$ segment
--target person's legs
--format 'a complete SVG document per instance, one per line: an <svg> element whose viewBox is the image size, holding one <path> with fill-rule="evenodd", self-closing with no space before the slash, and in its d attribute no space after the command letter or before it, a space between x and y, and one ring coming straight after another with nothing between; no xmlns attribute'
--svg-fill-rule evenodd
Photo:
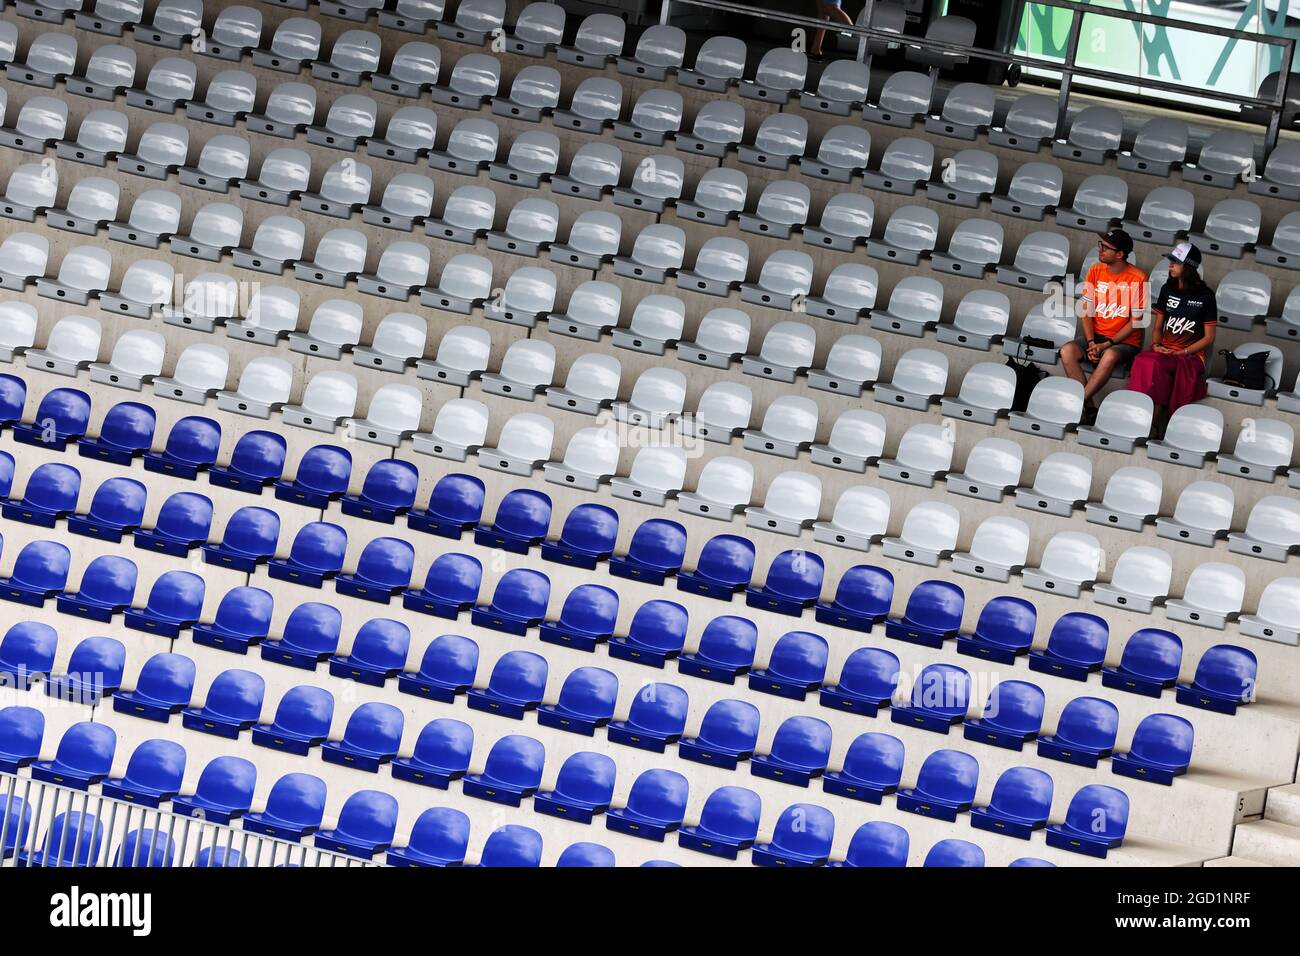
<svg viewBox="0 0 1300 956"><path fill-rule="evenodd" d="M1174 377L1174 367L1170 356L1152 351L1145 351L1135 357L1130 372L1129 389L1147 394L1153 401L1152 439L1162 441L1168 420L1170 396Z"/></svg>
<svg viewBox="0 0 1300 956"><path fill-rule="evenodd" d="M833 4L817 0L818 11L817 16L822 19L853 26L853 19L837 4ZM822 51L826 30L822 29L816 31L809 49L809 57L818 58L822 57Z"/></svg>
<svg viewBox="0 0 1300 956"><path fill-rule="evenodd" d="M1090 406L1094 395L1105 385L1114 370L1121 362L1123 358L1121 353L1112 348L1101 353L1095 365L1092 375L1087 378L1084 389L1084 400L1085 406Z"/></svg>
<svg viewBox="0 0 1300 956"><path fill-rule="evenodd" d="M1087 380L1081 367L1081 363L1086 354L1084 349L1078 340L1065 343L1060 350L1060 357L1064 373L1068 377L1086 387Z"/></svg>

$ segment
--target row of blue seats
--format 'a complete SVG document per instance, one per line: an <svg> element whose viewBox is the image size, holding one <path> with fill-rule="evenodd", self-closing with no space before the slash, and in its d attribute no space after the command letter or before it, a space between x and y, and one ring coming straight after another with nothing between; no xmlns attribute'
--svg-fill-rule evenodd
<svg viewBox="0 0 1300 956"><path fill-rule="evenodd" d="M465 723L444 717L427 725L414 756L394 762L393 776L446 789L452 780L460 780L465 795L517 807L532 797L534 811L587 824L603 813L609 829L659 841L683 825L689 792L688 779L673 770L647 770L634 781L625 808L612 808L616 764L609 756L591 752L574 753L561 767L553 791L540 790L546 754L542 743L525 735L506 735L492 745L482 774L467 774L474 731ZM825 791L880 804L884 793L896 794L897 808L950 822L968 810L973 827L1025 839L1047 824L1054 787L1050 774L1027 767L1013 767L998 778L988 807L973 807L979 771L978 760L962 751L939 750L926 757L915 788L898 789L902 765L902 743L889 735L871 733L860 736L849 752L875 779L854 777L848 769L828 775ZM83 722L66 730L55 759L31 763L32 778L84 790L101 782L103 795L154 808L170 801L183 816L202 809L204 817L225 824L250 809L256 779L255 767L241 757L216 758L203 772L194 795L179 797L186 761L186 748L171 740L148 740L135 749L122 778L110 777L117 735L106 724ZM760 796L744 787L723 786L707 797L698 826L681 828L681 846L731 859L755 843L761 814ZM253 822L273 826L272 835L296 841L319 827L324 810L325 784L313 775L295 774L290 799L273 787L265 814L253 816ZM371 703L358 708L342 745L351 740L357 766L372 770L395 756L396 740L381 740L384 722L397 722L399 739L401 714L389 705ZM1128 816L1128 797L1114 788L1090 784L1075 796L1103 806L1107 827L1093 829L1093 840L1075 841L1074 849L1100 856L1121 843ZM337 744L325 743L325 759L349 764ZM31 708L8 708L27 712L9 718L40 716Z"/></svg>

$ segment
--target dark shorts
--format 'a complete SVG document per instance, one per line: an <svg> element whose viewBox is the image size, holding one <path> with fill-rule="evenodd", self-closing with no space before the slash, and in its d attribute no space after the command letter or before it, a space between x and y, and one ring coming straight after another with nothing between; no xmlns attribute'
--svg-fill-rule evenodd
<svg viewBox="0 0 1300 956"><path fill-rule="evenodd" d="M1138 347L1127 343L1113 343L1108 350L1117 352L1119 356L1119 367L1125 367L1130 365L1135 356L1142 350ZM1079 348L1083 356L1083 361L1087 362L1087 342L1083 337L1079 337L1074 340L1075 345Z"/></svg>

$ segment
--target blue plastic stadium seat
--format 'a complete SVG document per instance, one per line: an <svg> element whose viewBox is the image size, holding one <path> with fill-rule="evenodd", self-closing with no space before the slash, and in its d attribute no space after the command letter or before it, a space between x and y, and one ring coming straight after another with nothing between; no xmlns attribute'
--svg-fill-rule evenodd
<svg viewBox="0 0 1300 956"><path fill-rule="evenodd" d="M974 799L979 775L979 764L975 757L962 751L952 750L938 750L931 753L921 766L915 788L900 788L895 796L898 809L946 821L954 821L959 813L969 810Z"/></svg>
<svg viewBox="0 0 1300 956"><path fill-rule="evenodd" d="M1009 867L1024 868L1030 867L1045 868L1055 868L1056 864L1050 862L1039 858L1031 857L1020 857L1008 864Z"/></svg>
<svg viewBox="0 0 1300 956"><path fill-rule="evenodd" d="M957 650L959 654L982 658L996 663L1013 664L1017 656L1028 653L1031 647L1036 626L1037 612L1033 604L1022 598L1000 595L988 601L982 609L974 631L971 635L959 634L957 638Z"/></svg>
<svg viewBox="0 0 1300 956"><path fill-rule="evenodd" d="M888 637L932 648L942 648L945 641L955 636L960 627L964 609L964 592L959 586L943 581L930 580L920 583L910 593L903 618L887 618L885 632Z"/></svg>
<svg viewBox="0 0 1300 956"><path fill-rule="evenodd" d="M12 857L17 847L26 845L30 833L31 807L21 797L5 797L0 813L0 829L3 833L3 842L0 846L0 859L8 859Z"/></svg>
<svg viewBox="0 0 1300 956"><path fill-rule="evenodd" d="M622 721L612 721L607 727L607 739L611 742L662 753L667 745L677 741L684 731L689 705L689 699L686 691L674 685L663 683L652 683L641 688L633 698L627 719Z"/></svg>
<svg viewBox="0 0 1300 956"><path fill-rule="evenodd" d="M494 830L486 841L477 866L499 868L535 868L540 866L543 846L541 835L530 828L518 825L505 825Z"/></svg>
<svg viewBox="0 0 1300 956"><path fill-rule="evenodd" d="M56 816L47 833L42 849L34 852L19 850L16 856L20 865L30 867L86 867L94 864L99 858L104 834L103 824L95 815L76 811L67 811Z"/></svg>
<svg viewBox="0 0 1300 956"><path fill-rule="evenodd" d="M395 523L396 517L405 513L414 506L420 473L412 463L398 459L386 459L375 462L368 471L363 481L362 489L358 495L345 495L341 500L341 509L343 514L389 524Z"/></svg>
<svg viewBox="0 0 1300 956"><path fill-rule="evenodd" d="M16 471L15 459L11 453L0 451L0 497L8 497L12 490L13 479ZM4 376L0 376L1 382Z"/></svg>
<svg viewBox="0 0 1300 956"><path fill-rule="evenodd" d="M406 845L391 848L386 855L387 865L397 867L445 867L462 865L468 846L470 831L470 819L463 811L444 807L434 807L424 811L415 822Z"/></svg>
<svg viewBox="0 0 1300 956"><path fill-rule="evenodd" d="M511 806L519 806L524 798L532 796L540 786L545 762L545 749L541 742L527 735L513 734L502 737L493 744L487 757L483 774L466 774L462 781L462 791L465 795Z"/></svg>
<svg viewBox="0 0 1300 956"><path fill-rule="evenodd" d="M647 861L641 864L640 867L645 868L680 868L681 864L669 861L656 859Z"/></svg>
<svg viewBox="0 0 1300 956"><path fill-rule="evenodd" d="M273 610L273 596L261 588L237 585L222 597L213 622L209 624L196 624L193 628L193 639L196 644L214 647L244 655L250 646L260 643L268 637Z"/></svg>
<svg viewBox="0 0 1300 956"><path fill-rule="evenodd" d="M87 536L115 543L121 542L123 536L141 527L147 500L147 491L144 484L134 479L122 477L112 477L99 484L93 496L87 513L70 515L66 526L69 533Z"/></svg>
<svg viewBox="0 0 1300 956"><path fill-rule="evenodd" d="M838 583L835 598L830 602L816 603L815 619L819 622L831 624L853 630L868 632L888 616L894 592L894 578L888 570L869 565L858 565L850 568L842 574Z"/></svg>
<svg viewBox="0 0 1300 956"><path fill-rule="evenodd" d="M515 568L506 572L497 583L490 606L476 605L471 612L472 624L522 636L526 634L528 629L541 623L545 616L550 595L550 579L545 573L527 568Z"/></svg>
<svg viewBox="0 0 1300 956"><path fill-rule="evenodd" d="M212 466L208 472L209 482L214 485L260 495L263 489L281 478L287 456L287 443L283 436L264 430L252 430L241 436L232 451L229 466Z"/></svg>
<svg viewBox="0 0 1300 956"><path fill-rule="evenodd" d="M1050 812L1054 786L1050 775L1039 769L1020 766L1005 770L995 783L988 806L974 807L971 812L971 825L977 829L1004 834L1027 840L1033 831L1045 826Z"/></svg>
<svg viewBox="0 0 1300 956"><path fill-rule="evenodd" d="M347 492L352 466L352 456L347 450L338 446L322 444L314 446L306 451L299 461L292 480L282 479L275 482L275 498L311 507L325 509L330 501L340 498Z"/></svg>
<svg viewBox="0 0 1300 956"><path fill-rule="evenodd" d="M335 580L335 589L339 593L387 605L393 596L410 586L415 560L415 549L408 541L390 537L379 537L370 541L361 552L355 572L339 574Z"/></svg>
<svg viewBox="0 0 1300 956"><path fill-rule="evenodd" d="M381 686L405 667L410 645L410 631L406 625L390 619L376 618L364 622L353 641L351 651L346 655L334 655L329 660L329 671L332 676L347 678L372 686Z"/></svg>
<svg viewBox="0 0 1300 956"><path fill-rule="evenodd" d="M241 868L249 865L238 850L221 846L209 846L201 848L196 855L193 867L198 868Z"/></svg>
<svg viewBox="0 0 1300 956"><path fill-rule="evenodd" d="M133 537L135 547L174 556L185 557L194 548L208 541L214 511L212 501L204 495L192 492L178 492L168 497L161 507L153 528L136 530Z"/></svg>
<svg viewBox="0 0 1300 956"><path fill-rule="evenodd" d="M1119 775L1171 786L1174 777L1184 774L1189 767L1194 739L1193 725L1184 718L1168 714L1152 714L1144 718L1136 728L1131 746L1127 753L1113 753L1111 760L1112 771Z"/></svg>
<svg viewBox="0 0 1300 956"><path fill-rule="evenodd" d="M607 641L612 635L618 614L619 600L617 593L610 588L596 584L581 584L574 588L565 599L558 620L542 622L540 629L540 639L544 642L586 651L594 651L596 645Z"/></svg>
<svg viewBox="0 0 1300 956"><path fill-rule="evenodd" d="M492 524L481 523L475 526L474 540L476 544L505 550L515 553L526 554L531 547L541 542L545 537L549 528L552 511L552 503L549 495L530 489L516 489L506 494L499 503Z"/></svg>
<svg viewBox="0 0 1300 956"><path fill-rule="evenodd" d="M748 760L752 756L757 743L760 725L760 711L752 704L741 700L723 699L711 705L702 719L698 734L694 738L682 737L678 744L678 758L715 766L728 770L734 770L740 761Z"/></svg>
<svg viewBox="0 0 1300 956"><path fill-rule="evenodd" d="M249 760L235 756L221 756L213 759L206 765L201 773L194 793L173 798L171 805L173 812L185 816L200 816L211 822L224 825L250 810L256 783L256 768Z"/></svg>
<svg viewBox="0 0 1300 956"><path fill-rule="evenodd" d="M35 607L43 606L44 601L66 588L71 556L69 549L58 541L39 540L30 542L23 547L15 561L11 576L7 578L0 577L0 598Z"/></svg>
<svg viewBox="0 0 1300 956"><path fill-rule="evenodd" d="M429 567L423 587L406 589L403 593L403 608L448 619L454 619L474 605L481 586L483 571L481 562L473 556L454 552L438 554Z"/></svg>
<svg viewBox="0 0 1300 956"><path fill-rule="evenodd" d="M395 757L400 746L404 722L403 711L390 704L372 701L358 706L350 716L341 741L326 741L322 746L322 759L326 762L344 765L369 772L377 773L381 764L388 762Z"/></svg>
<svg viewBox="0 0 1300 956"><path fill-rule="evenodd" d="M626 554L611 556L609 560L609 573L614 576L643 581L649 584L663 585L667 577L675 574L680 570L685 553L688 532L680 523L666 519L654 518L641 523L634 532Z"/></svg>
<svg viewBox="0 0 1300 956"><path fill-rule="evenodd" d="M983 850L974 843L958 839L945 839L934 844L928 853L923 864L924 867L952 868L980 868L985 866L985 858Z"/></svg>
<svg viewBox="0 0 1300 956"><path fill-rule="evenodd" d="M399 808L397 800L389 794L373 790L363 790L352 794L343 805L335 828L318 831L314 837L314 845L327 850L371 860L375 853L386 850L391 844L395 833Z"/></svg>
<svg viewBox="0 0 1300 956"><path fill-rule="evenodd" d="M342 626L341 612L333 606L316 602L306 602L295 608L286 621L280 638L264 640L261 645L261 659L313 671L318 664L336 653Z"/></svg>
<svg viewBox="0 0 1300 956"><path fill-rule="evenodd" d="M182 727L235 740L242 731L252 727L260 717L265 695L265 682L259 674L246 670L233 669L222 672L213 679L202 707L188 708L182 712Z"/></svg>
<svg viewBox="0 0 1300 956"><path fill-rule="evenodd" d="M282 775L272 787L263 811L245 814L241 820L243 829L295 843L320 828L323 818L327 792L325 782L314 775L295 772Z"/></svg>
<svg viewBox="0 0 1300 956"><path fill-rule="evenodd" d="M468 691L467 701L469 708L521 720L525 712L537 708L545 691L548 670L546 658L532 652L517 650L502 655L495 663L487 687L482 689L473 688Z"/></svg>
<svg viewBox="0 0 1300 956"><path fill-rule="evenodd" d="M1054 734L1038 737L1037 753L1041 756L1091 768L1096 767L1098 760L1109 757L1115 744L1119 717L1118 709L1110 701L1089 697L1079 697L1069 702L1062 711Z"/></svg>
<svg viewBox="0 0 1300 956"><path fill-rule="evenodd" d="M347 532L339 525L317 520L304 525L295 536L288 558L272 558L268 565L268 574L273 578L320 589L325 580L332 578L341 571L347 546Z"/></svg>
<svg viewBox="0 0 1300 956"><path fill-rule="evenodd" d="M584 503L576 506L565 519L558 541L543 541L540 552L542 559L590 570L611 556L617 537L619 520L616 512L607 506L589 503Z"/></svg>
<svg viewBox="0 0 1300 956"><path fill-rule="evenodd" d="M1091 784L1081 788L1071 799L1064 824L1048 825L1046 835L1047 845L1100 858L1106 858L1108 850L1121 846L1126 831L1129 809L1129 799L1123 791L1105 785Z"/></svg>
<svg viewBox="0 0 1300 956"><path fill-rule="evenodd" d="M861 825L850 840L845 859L828 863L832 867L905 867L910 846L910 836L903 827L884 821L870 821Z"/></svg>
<svg viewBox="0 0 1300 956"><path fill-rule="evenodd" d="M1024 744L1037 736L1041 728L1045 707L1045 695L1041 688L1031 682L1007 680L996 685L990 693L983 716L966 720L963 727L965 739L1018 751L1022 749Z"/></svg>
<svg viewBox="0 0 1300 956"><path fill-rule="evenodd" d="M866 802L880 804L884 795L895 793L900 785L905 756L904 744L892 735L876 732L868 732L860 735L851 743L844 758L842 770L826 772L822 779L823 791Z"/></svg>
<svg viewBox="0 0 1300 956"><path fill-rule="evenodd" d="M759 795L745 788L734 786L723 786L712 792L707 798L701 811L699 824L692 826L684 826L678 832L678 844L685 848L732 860L737 858L739 851L751 847L756 839L760 823L761 803Z"/></svg>
<svg viewBox="0 0 1300 956"><path fill-rule="evenodd" d="M1169 631L1154 628L1144 628L1137 631L1130 637L1123 650L1120 665L1116 668L1102 668L1103 686L1151 697L1159 697L1163 690L1174 686L1179 674L1182 658L1182 641Z"/></svg>
<svg viewBox="0 0 1300 956"><path fill-rule="evenodd" d="M728 534L719 534L710 539L701 550L694 571L679 571L676 577L678 589L730 602L732 595L750 586L755 562L755 545L745 538Z"/></svg>
<svg viewBox="0 0 1300 956"><path fill-rule="evenodd" d="M481 480L473 476L453 472L440 478L431 492L428 506L422 509L414 508L407 513L407 525L410 529L456 539L481 521L485 498L485 486Z"/></svg>
<svg viewBox="0 0 1300 956"><path fill-rule="evenodd" d="M426 724L417 739L412 756L395 759L391 765L391 773L394 778L447 790L450 781L464 776L468 769L474 742L473 729L466 723L450 718L438 718Z"/></svg>
<svg viewBox="0 0 1300 956"><path fill-rule="evenodd" d="M44 395L37 408L31 424L16 423L13 427L14 440L21 443L39 446L55 451L64 451L68 441L76 440L86 434L91 410L91 399L84 391L71 388L55 388Z"/></svg>
<svg viewBox="0 0 1300 956"><path fill-rule="evenodd" d="M589 752L578 752L567 758L561 767L553 790L536 792L532 809L536 812L589 824L598 815L609 809L615 784L616 766L613 760L606 755Z"/></svg>
<svg viewBox="0 0 1300 956"><path fill-rule="evenodd" d="M796 700L803 700L808 692L819 687L824 680L830 648L824 638L810 632L792 631L779 638L772 650L767 667L752 669L747 676L750 689Z"/></svg>
<svg viewBox="0 0 1300 956"><path fill-rule="evenodd" d="M235 511L226 526L220 545L206 544L202 546L204 562L250 573L256 570L258 565L274 557L280 530L280 520L277 512L258 506L246 506Z"/></svg>
<svg viewBox="0 0 1300 956"><path fill-rule="evenodd" d="M599 667L578 667L566 677L555 705L541 705L538 710L538 724L593 737L596 728L605 726L613 718L618 690L618 678L611 672Z"/></svg>
<svg viewBox="0 0 1300 956"><path fill-rule="evenodd" d="M144 608L131 607L125 611L125 623L128 628L145 631L167 637L177 637L180 631L197 623L203 607L205 588L203 578L189 571L169 570L160 575L153 585Z"/></svg>
<svg viewBox="0 0 1300 956"><path fill-rule="evenodd" d="M888 650L871 647L863 647L853 651L844 661L837 684L826 684L820 689L819 701L822 706L875 718L881 708L890 706L898 684L901 666L898 657Z"/></svg>
<svg viewBox="0 0 1300 956"><path fill-rule="evenodd" d="M58 635L54 628L46 624L34 621L20 621L10 626L0 641L0 686L22 690L27 690L37 678L47 674L52 670L58 645Z"/></svg>
<svg viewBox="0 0 1300 956"><path fill-rule="evenodd" d="M1109 634L1105 620L1095 615L1084 612L1068 612L1057 620L1049 636L1046 648L1041 651L1030 651L1029 666L1031 670L1076 680L1086 680L1089 674L1100 669L1104 661Z"/></svg>
<svg viewBox="0 0 1300 956"><path fill-rule="evenodd" d="M150 451L155 433L157 417L155 411L148 406L137 402L120 402L108 410L101 424L98 436L94 438L83 436L77 440L78 454L82 457L92 458L120 466L130 466L134 459Z"/></svg>
<svg viewBox="0 0 1300 956"><path fill-rule="evenodd" d="M756 843L751 853L751 863L761 866L776 867L811 867L825 865L828 861L834 834L835 817L829 810L814 804L793 804L783 811L779 817L770 843Z"/></svg>
<svg viewBox="0 0 1300 956"><path fill-rule="evenodd" d="M216 421L202 416L189 416L180 419L171 427L163 452L145 452L144 457L145 470L192 480L201 472L215 464L221 441L221 427Z"/></svg>
<svg viewBox="0 0 1300 956"><path fill-rule="evenodd" d="M757 626L748 619L730 615L723 615L710 620L703 631L696 652L681 654L677 659L678 672L726 684L733 684L736 678L744 674L752 667L757 646Z"/></svg>
<svg viewBox="0 0 1300 956"><path fill-rule="evenodd" d="M8 706L0 710L0 771L13 774L17 773L18 769L32 763L40 754L44 736L45 720L43 713L35 708L24 706Z"/></svg>
<svg viewBox="0 0 1300 956"><path fill-rule="evenodd" d="M609 810L605 815L607 829L663 843L666 834L680 828L684 818L689 792L689 785L686 777L674 771L662 769L650 769L643 772L634 780L625 806Z"/></svg>
<svg viewBox="0 0 1300 956"><path fill-rule="evenodd" d="M252 729L252 743L304 756L327 738L333 718L335 700L328 690L312 685L302 685L290 689L280 700L272 724L256 724Z"/></svg>
<svg viewBox="0 0 1300 956"><path fill-rule="evenodd" d="M44 682L44 690L47 696L76 703L94 704L104 697L117 691L121 683L125 667L126 651L122 642L106 637L90 637L82 640L73 650L65 673L50 673ZM0 770L5 765L0 760Z"/></svg>
<svg viewBox="0 0 1300 956"><path fill-rule="evenodd" d="M180 653L158 653L146 661L138 676L135 689L131 691L120 691L112 697L115 711L146 719L167 722L172 714L178 713L189 704L193 695L196 668L193 660Z"/></svg>
<svg viewBox="0 0 1300 956"><path fill-rule="evenodd" d="M81 473L76 467L58 462L49 462L36 467L30 474L21 499L7 498L0 505L0 514L6 519L51 528L75 511L81 489Z"/></svg>
<svg viewBox="0 0 1300 956"><path fill-rule="evenodd" d="M0 429L11 426L20 421L26 398L27 389L25 381L16 375L6 373L0 375Z"/></svg>
<svg viewBox="0 0 1300 956"><path fill-rule="evenodd" d="M170 837L161 829L134 829L126 835L115 856L113 863L113 867L170 867L174 865L175 853L175 845Z"/></svg>
<svg viewBox="0 0 1300 956"><path fill-rule="evenodd" d="M1207 649L1198 662L1193 682L1177 684L1177 703L1230 715L1235 714L1237 707L1254 701L1257 676L1257 659L1251 651L1232 645L1217 645Z"/></svg>
<svg viewBox="0 0 1300 956"><path fill-rule="evenodd" d="M824 573L824 563L818 555L800 549L792 549L780 553L772 560L763 586L751 586L746 589L746 601L749 606L791 616L801 616L804 610L814 605L820 596Z"/></svg>
<svg viewBox="0 0 1300 956"><path fill-rule="evenodd" d="M593 843L581 842L570 845L562 852L555 865L558 868L613 868L616 864L616 858L614 852L603 845Z"/></svg>
<svg viewBox="0 0 1300 956"><path fill-rule="evenodd" d="M967 671L954 665L944 664L932 664L924 668L913 687L909 705L894 704L891 711L892 722L946 734L951 726L964 720L969 706L971 678Z"/></svg>
<svg viewBox="0 0 1300 956"><path fill-rule="evenodd" d="M782 722L775 732L769 753L754 755L749 762L752 775L776 780L796 786L807 787L811 779L821 776L827 767L832 743L831 727L820 719L807 716L793 716Z"/></svg>
<svg viewBox="0 0 1300 956"><path fill-rule="evenodd" d="M102 783L101 792L104 796L129 801L139 805L153 808L177 795L180 791L187 760L186 749L180 744L171 740L154 739L142 742L133 751L124 774L121 778L109 778Z"/></svg>
<svg viewBox="0 0 1300 956"><path fill-rule="evenodd" d="M656 599L644 603L634 614L627 635L609 640L608 651L610 657L663 669L667 661L679 655L684 645L688 623L688 612L682 605L666 600Z"/></svg>
<svg viewBox="0 0 1300 956"><path fill-rule="evenodd" d="M50 782L73 789L86 790L90 785L102 781L111 771L117 740L115 731L108 724L83 721L70 726L60 739L55 758L49 761L37 761L30 764L31 779Z"/></svg>
<svg viewBox="0 0 1300 956"><path fill-rule="evenodd" d="M446 703L453 703L457 695L466 692L473 684L479 662L479 647L472 639L457 635L442 635L431 641L425 650L419 670L415 673L404 671L399 675L398 688L400 692Z"/></svg>

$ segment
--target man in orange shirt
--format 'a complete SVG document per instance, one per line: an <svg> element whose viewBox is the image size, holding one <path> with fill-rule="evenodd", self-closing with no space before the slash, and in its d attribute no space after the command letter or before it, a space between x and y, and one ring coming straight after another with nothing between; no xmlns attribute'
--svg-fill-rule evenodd
<svg viewBox="0 0 1300 956"><path fill-rule="evenodd" d="M1112 229L1098 237L1099 261L1088 270L1084 281L1079 315L1082 335L1061 347L1060 355L1065 374L1084 385L1085 419L1095 416L1094 396L1103 386L1117 367L1130 363L1142 348L1145 319L1147 275L1127 260L1133 249L1132 238L1123 229ZM1095 365L1092 374L1087 377L1080 365L1085 359Z"/></svg>

